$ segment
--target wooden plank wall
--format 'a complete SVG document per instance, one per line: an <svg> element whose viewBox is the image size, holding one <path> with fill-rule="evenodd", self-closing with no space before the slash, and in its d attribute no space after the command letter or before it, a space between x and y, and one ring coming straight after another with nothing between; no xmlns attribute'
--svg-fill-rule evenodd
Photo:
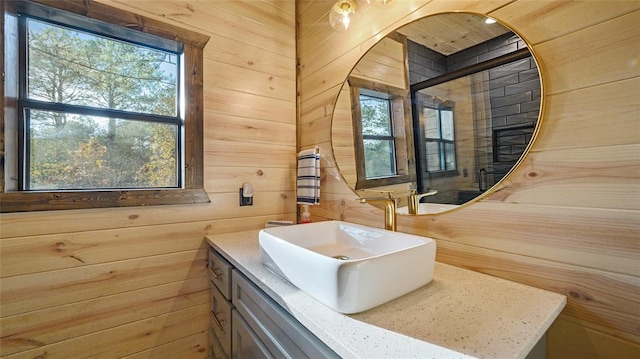
<svg viewBox="0 0 640 359"><path fill-rule="evenodd" d="M511 27L532 46L542 75L544 104L539 135L532 149L522 163L491 196L450 213L416 217L400 216L398 230L437 238L438 260L564 294L568 297L568 306L550 330L548 341L549 358L627 358L640 356L640 107L640 26L640 1L614 1L496 0L492 1L394 0L383 9L365 8L346 33L335 33L328 25L327 16L332 0L298 0L298 55L300 64L299 89L300 94L299 145L303 147L319 146L324 155L320 206L311 208L313 220L338 219L382 227L383 211L372 206L356 204L356 197L341 176L332 157L331 127L332 113L345 78L362 55L379 39L398 27L423 16L448 11L468 11L490 15Z"/></svg>
<svg viewBox="0 0 640 359"><path fill-rule="evenodd" d="M0 216L0 357L5 358L153 358L208 358L207 337L209 300L204 235L262 228L268 219L295 220L296 86L295 37L295 5L293 1L271 0L217 1L175 0L154 1L100 0L106 4L209 35L211 39L204 50L205 187L213 203L206 205L189 205L4 214ZM255 187L254 206L238 207L238 192L244 181Z"/></svg>
<svg viewBox="0 0 640 359"><path fill-rule="evenodd" d="M361 79L369 83L373 83L390 86L400 89L408 89L408 74L406 70L406 49L403 43L394 39L384 38L370 49L355 66L348 76ZM355 188L357 179L352 112L351 94L348 80L342 88L336 102L332 123L331 134L332 138L333 154L340 169L343 178L351 188ZM378 191L407 191L407 184L401 184L379 187L368 188L364 190L365 196L374 197L381 195Z"/></svg>
<svg viewBox="0 0 640 359"><path fill-rule="evenodd" d="M357 64L349 75L351 76L379 84L387 85L401 89L407 89L408 85L407 81L408 75L405 70L406 66L406 50L403 43L390 38L383 38L370 49Z"/></svg>

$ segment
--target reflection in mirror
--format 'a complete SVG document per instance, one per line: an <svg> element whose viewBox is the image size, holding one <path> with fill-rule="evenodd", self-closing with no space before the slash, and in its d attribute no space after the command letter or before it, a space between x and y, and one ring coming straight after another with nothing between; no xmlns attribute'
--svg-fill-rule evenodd
<svg viewBox="0 0 640 359"><path fill-rule="evenodd" d="M539 112L540 100L540 84L536 66L527 48L504 55L471 67L466 67L439 77L412 85L414 127L416 131L416 141L418 188L425 191L431 188L438 190L438 194L429 200L440 203L453 204L462 204L480 195L504 177L518 161L532 138Z"/></svg>
<svg viewBox="0 0 640 359"><path fill-rule="evenodd" d="M389 191L399 199L399 214L409 213L406 207L410 188L432 195L421 197L418 214L436 213L456 208L491 190L519 161L533 137L539 115L541 90L539 75L535 62L523 40L499 23L487 24L480 14L450 13L430 16L402 27L379 42L356 64L342 89L335 108L332 126L332 144L339 169L346 182L362 197L375 197ZM379 105L372 110L371 103Z"/></svg>

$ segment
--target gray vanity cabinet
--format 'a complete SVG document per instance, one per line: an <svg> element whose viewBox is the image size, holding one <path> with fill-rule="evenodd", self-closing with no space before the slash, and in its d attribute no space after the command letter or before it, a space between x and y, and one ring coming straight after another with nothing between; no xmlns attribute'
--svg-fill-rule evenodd
<svg viewBox="0 0 640 359"><path fill-rule="evenodd" d="M262 342L244 320L238 311L233 311L233 325L234 329L233 336L233 358L250 358L254 359L269 358L274 358Z"/></svg>
<svg viewBox="0 0 640 359"><path fill-rule="evenodd" d="M211 304L210 321L210 329L209 344L211 348L210 355L212 359L226 359L231 357L232 339L232 314L234 307L231 301L231 273L233 269L232 265L216 252L212 249L209 249L208 258L208 272L210 283L210 300Z"/></svg>
<svg viewBox="0 0 640 359"><path fill-rule="evenodd" d="M243 358L339 358L336 354L286 311L211 247L209 253L209 275L211 283L211 333L210 337L211 357L216 359Z"/></svg>

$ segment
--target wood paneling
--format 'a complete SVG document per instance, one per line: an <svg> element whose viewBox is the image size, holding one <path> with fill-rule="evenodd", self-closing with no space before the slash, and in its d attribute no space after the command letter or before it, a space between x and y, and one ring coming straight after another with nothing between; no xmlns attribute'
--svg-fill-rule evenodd
<svg viewBox="0 0 640 359"><path fill-rule="evenodd" d="M634 61L638 61L638 52L637 45L640 41L640 33L636 26L640 21L640 10L621 16L537 45L534 50L540 61L540 69L543 79L549 79L544 85L544 90L549 94L554 94L632 78L640 76L640 66L634 65ZM582 56L575 56L578 52Z"/></svg>
<svg viewBox="0 0 640 359"><path fill-rule="evenodd" d="M438 260L564 294L570 299L556 330L549 331L549 358L582 357L602 358L639 356L640 268L637 261L640 256L640 157L640 114L638 48L640 41L640 3L636 1L533 1L519 0L507 2L479 1L394 1L385 9L368 8L361 18L354 21L348 35L334 33L325 23L331 0L308 3L299 17L300 97L299 144L331 149L331 115L344 80L360 57L379 39L396 27L419 17L446 11L470 10L490 15L512 28L532 45L542 75L544 106L538 138L519 168L511 173L496 191L477 202L449 213L417 217L399 216L398 230L438 238ZM322 177L323 202L311 209L314 220L337 219L383 227L383 211L372 206L357 204L355 196L334 164L328 162ZM344 138L338 137L335 157L348 157L340 144ZM345 116L339 102L337 116ZM591 340L594 345L582 345L581 340Z"/></svg>
<svg viewBox="0 0 640 359"><path fill-rule="evenodd" d="M143 228L126 228L65 233L48 235L30 236L5 239L0 243L0 276L7 277L70 268L83 267L98 264L163 254L169 252L180 252L204 248L202 241L202 234L208 224L181 223L152 226Z"/></svg>
<svg viewBox="0 0 640 359"><path fill-rule="evenodd" d="M201 332L209 322L210 303L205 303L196 306L145 319L91 334L77 337L4 357L8 359L21 359L44 358L60 359L77 358L119 358L153 348L159 344L163 344L184 338L192 334ZM207 347L197 349L201 354L200 358L206 358L208 353Z"/></svg>
<svg viewBox="0 0 640 359"><path fill-rule="evenodd" d="M252 228L260 228L259 223L269 216L275 216L266 208L269 204L262 204L266 207L262 209L253 208L260 203L254 203L254 207L243 207L228 213L224 211L238 204L238 189L232 193L210 194L216 200L215 205L140 207L109 209L102 209L89 211L37 212L28 216L20 215L2 215L2 238L8 238L46 234L65 233L113 228L122 228L143 227L170 223L195 222L205 221L203 227L208 234L217 231L224 233L233 231L224 228L233 228L242 223L251 223ZM287 198L293 193L281 192L271 192L263 194L259 193L253 194L265 200L269 200L281 207L285 206L294 209L282 215L295 215L295 203L288 203ZM74 218L81 218L81 221L64 221L67 216ZM239 211L246 216L238 216Z"/></svg>
<svg viewBox="0 0 640 359"><path fill-rule="evenodd" d="M546 96L544 100L545 111L554 115L543 117L545 125L540 128L540 133L533 150L544 149L598 147L632 144L638 144L638 136L640 112L640 106L637 102L637 94L640 88L640 76L629 79L562 93ZM596 126L598 131L594 131L594 121L606 122L606 126Z"/></svg>
<svg viewBox="0 0 640 359"><path fill-rule="evenodd" d="M408 75L405 71L405 57L406 51L403 43L389 38L384 38L373 47L354 68L350 75L365 80L402 89L408 89L407 79Z"/></svg>
<svg viewBox="0 0 640 359"><path fill-rule="evenodd" d="M568 317L578 318L582 321L590 323L589 327L633 341L640 334L640 330L636 324L640 319L640 292L633 290L640 285L640 281L638 277L624 275L577 266L526 256L520 256L503 250L497 251L480 248L472 245L438 240L437 260L458 266L479 271L499 277L564 294L567 298L567 305L562 314Z"/></svg>
<svg viewBox="0 0 640 359"><path fill-rule="evenodd" d="M247 93L239 93L233 90L224 89L217 87L204 87L205 105L205 112L212 114L218 113L267 120L275 122L279 122L295 124L295 104L288 101L280 101Z"/></svg>
<svg viewBox="0 0 640 359"><path fill-rule="evenodd" d="M640 9L640 2L632 0L600 1L571 1L537 0L532 2L522 1L516 6L506 6L490 12L491 16L502 21L526 37L528 43L534 45L560 37L607 21L636 10Z"/></svg>
<svg viewBox="0 0 640 359"><path fill-rule="evenodd" d="M563 149L542 151L535 149L513 174L515 180L504 186L501 192L489 198L506 202L526 204L535 204L555 206L590 207L605 209L640 210L640 182L636 180L640 177L640 144Z"/></svg>
<svg viewBox="0 0 640 359"><path fill-rule="evenodd" d="M129 291L206 275L207 249L194 250L150 257L145 257L77 268L57 270L2 278L2 301L0 308L3 317L47 308Z"/></svg>
<svg viewBox="0 0 640 359"><path fill-rule="evenodd" d="M452 13L448 14L444 14L432 19L433 21L429 26L419 21L403 26L398 32L409 38L414 39L417 43L447 56L475 45L486 41L508 32L509 30L503 27L497 26L488 26L475 15L467 13Z"/></svg>
<svg viewBox="0 0 640 359"><path fill-rule="evenodd" d="M166 284L98 298L1 318L0 321L3 331L0 350L0 355L6 355L55 343L75 336L89 334L135 321L164 314L173 311L197 305L209 303L210 289L209 281L201 276L187 280L174 282ZM88 306L93 310L80 316Z"/></svg>
<svg viewBox="0 0 640 359"><path fill-rule="evenodd" d="M203 238L206 234L231 232L262 228L266 221L274 219L295 220L296 89L295 2L279 0L210 1L191 0L98 0L101 3L209 36L210 40L204 49L204 182L211 204L111 208L2 214L0 218L0 357L5 358L165 358L208 359L209 285L206 273L206 252ZM244 182L252 183L256 191L253 206L238 207L238 190Z"/></svg>
<svg viewBox="0 0 640 359"><path fill-rule="evenodd" d="M554 357L565 359L606 358L636 358L640 350L640 345L630 342L609 337L601 332L584 327L579 323L575 323L565 316L561 316L550 328L547 342L548 352Z"/></svg>

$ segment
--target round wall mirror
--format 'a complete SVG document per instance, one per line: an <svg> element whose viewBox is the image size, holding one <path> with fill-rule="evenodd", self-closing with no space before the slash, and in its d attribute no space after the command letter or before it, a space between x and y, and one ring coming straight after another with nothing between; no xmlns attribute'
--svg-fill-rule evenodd
<svg viewBox="0 0 640 359"><path fill-rule="evenodd" d="M482 15L467 13L447 13L429 16L406 25L394 31L380 41L361 58L345 81L334 110L331 133L333 150L339 170L348 185L362 197L379 197L383 193L390 193L399 199L398 214L433 214L455 209L487 194L520 162L536 133L541 106L541 81L536 62L525 42L511 30ZM410 192L420 202L416 210L410 212L407 206Z"/></svg>

